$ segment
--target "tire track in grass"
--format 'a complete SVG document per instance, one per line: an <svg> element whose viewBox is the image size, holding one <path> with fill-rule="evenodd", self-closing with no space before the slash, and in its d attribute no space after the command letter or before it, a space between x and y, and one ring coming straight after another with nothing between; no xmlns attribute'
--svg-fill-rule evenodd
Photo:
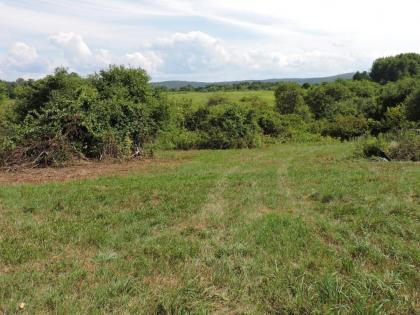
<svg viewBox="0 0 420 315"><path fill-rule="evenodd" d="M201 292L201 297L199 301L196 300L188 302L193 304L202 303L212 309L212 313L226 314L231 313L234 304L229 300L227 290L223 287L219 287L214 284L214 271L208 264L208 259L214 256L217 249L217 244L221 244L226 230L223 220L229 205L229 201L223 196L229 184L229 176L238 172L243 164L251 160L249 157L243 157L242 152L240 155L236 154L229 156L227 162L225 159L221 165L218 159L205 166L211 170L215 165L220 166L214 171L215 178L213 184L209 187L207 192L203 197L203 202L195 213L188 217L184 217L181 221L175 222L163 231L159 229L152 232L148 239L157 239L164 236L171 237L179 237L191 240L200 244L198 253L184 262L182 266L162 272L157 272L148 277L143 280L150 288L152 292L166 290L171 286L164 284L162 287L162 279L171 278L176 280L176 286L179 293L177 294L182 294L184 288L191 285L191 281L195 282L194 287ZM207 233L206 237L202 238L200 233Z"/></svg>
<svg viewBox="0 0 420 315"><path fill-rule="evenodd" d="M192 267L188 270L189 278L195 278L206 297L207 302L211 305L213 314L231 314L248 313L252 306L246 305L238 306L242 304L232 297L228 287L216 284L215 273L214 267L209 262L215 259L220 244L228 244L229 232L228 222L223 220L228 213L231 200L226 200L223 195L229 187L229 178L232 174L239 173L246 163L252 162L261 158L264 154L258 154L245 159L226 170L208 193L206 200L199 212L190 218L183 226L181 230L185 231L190 229L198 235L204 235L204 239L200 240L200 252L197 257L191 259L187 264Z"/></svg>
<svg viewBox="0 0 420 315"><path fill-rule="evenodd" d="M228 187L230 175L240 172L245 163L253 162L260 159L265 153L260 153L250 157L244 158L240 156L240 161L222 173L221 177L209 191L205 203L201 206L200 210L182 225L183 228L198 228L200 231L210 227L217 230L221 225L216 222L226 214L228 203L223 195ZM213 237L217 235L213 233Z"/></svg>

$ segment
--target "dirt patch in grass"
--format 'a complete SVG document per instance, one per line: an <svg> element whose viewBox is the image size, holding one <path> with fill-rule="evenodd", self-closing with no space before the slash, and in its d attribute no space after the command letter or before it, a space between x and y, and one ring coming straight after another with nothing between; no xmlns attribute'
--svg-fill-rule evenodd
<svg viewBox="0 0 420 315"><path fill-rule="evenodd" d="M71 166L60 168L42 168L26 169L10 172L0 171L0 184L17 184L30 183L34 184L52 182L63 182L82 179L116 175L121 176L126 176L154 169L169 168L180 164L182 160L162 159L148 159L144 160L138 160L119 162L112 161L100 162L90 162L82 161Z"/></svg>

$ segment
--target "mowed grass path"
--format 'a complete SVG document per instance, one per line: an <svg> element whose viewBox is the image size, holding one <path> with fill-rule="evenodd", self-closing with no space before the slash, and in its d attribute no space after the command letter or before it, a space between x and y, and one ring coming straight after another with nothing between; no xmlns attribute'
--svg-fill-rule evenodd
<svg viewBox="0 0 420 315"><path fill-rule="evenodd" d="M0 186L0 313L55 314L214 314L414 314L419 312L419 271L420 165L413 163L380 163L353 159L351 144L330 145L281 145L255 150L180 152L160 152L157 158L177 160L173 167L155 167L124 177L113 176L57 184ZM25 302L25 310L17 311L20 302Z"/></svg>

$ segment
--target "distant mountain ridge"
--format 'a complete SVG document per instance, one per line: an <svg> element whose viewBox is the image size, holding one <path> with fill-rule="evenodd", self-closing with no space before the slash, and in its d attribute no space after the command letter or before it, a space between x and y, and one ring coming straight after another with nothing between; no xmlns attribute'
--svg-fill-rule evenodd
<svg viewBox="0 0 420 315"><path fill-rule="evenodd" d="M326 82L330 82L334 81L338 79L352 79L354 73L345 73L337 75L325 77L305 78L290 78L276 79L254 80L226 81L218 82L208 82L186 81L171 81L151 82L155 86L159 86L166 87L170 89L177 89L189 86L191 86L194 88L204 87L217 84L220 85L228 85L242 83L262 82L265 83L290 82L295 82L301 84L307 83L312 84L316 84Z"/></svg>

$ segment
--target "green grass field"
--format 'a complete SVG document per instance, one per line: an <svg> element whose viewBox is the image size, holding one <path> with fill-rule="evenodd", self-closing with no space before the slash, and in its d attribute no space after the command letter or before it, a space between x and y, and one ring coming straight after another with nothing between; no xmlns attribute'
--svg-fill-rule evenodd
<svg viewBox="0 0 420 315"><path fill-rule="evenodd" d="M169 92L170 99L175 101L180 100L187 99L191 99L192 105L196 107L201 106L207 105L209 99L213 96L221 96L225 98L230 102L234 104L249 103L249 99L257 97L268 105L274 107L275 99L274 95L274 91L263 90L261 91L241 91L219 92Z"/></svg>
<svg viewBox="0 0 420 315"><path fill-rule="evenodd" d="M153 163L128 176L111 176L60 183L12 185L0 185L0 313L9 314L17 312L19 303L25 303L24 309L18 312L29 314L207 314L415 314L419 312L420 255L419 236L420 168L418 163L380 162L352 159L352 144L328 145L280 145L254 150L159 152L155 159L169 162L164 164Z"/></svg>

